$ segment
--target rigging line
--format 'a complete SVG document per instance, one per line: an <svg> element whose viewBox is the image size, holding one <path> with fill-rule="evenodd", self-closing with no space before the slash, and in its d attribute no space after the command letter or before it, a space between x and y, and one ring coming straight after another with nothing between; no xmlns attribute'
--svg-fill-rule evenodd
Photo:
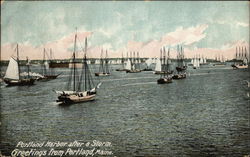
<svg viewBox="0 0 250 157"><path fill-rule="evenodd" d="M79 79L78 90L80 91L81 90L82 81L83 81L83 72L85 71L83 70L84 69L84 63L82 64L81 76L80 76L80 80ZM83 61L84 62L84 61Z"/></svg>

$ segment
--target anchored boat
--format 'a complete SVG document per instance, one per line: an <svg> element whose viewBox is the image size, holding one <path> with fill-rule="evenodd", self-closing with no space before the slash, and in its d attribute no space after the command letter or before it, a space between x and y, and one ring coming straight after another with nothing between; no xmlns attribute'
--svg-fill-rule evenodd
<svg viewBox="0 0 250 157"><path fill-rule="evenodd" d="M98 73L95 73L95 76L110 76L111 74L110 75L109 65L109 61L107 57L107 49L106 52L106 56L104 60L103 57L103 50L101 50L100 64L99 71Z"/></svg>
<svg viewBox="0 0 250 157"><path fill-rule="evenodd" d="M98 88L100 87L101 83L99 83L96 87L95 85L89 68L87 60L87 38L85 38L85 50L83 60L83 64L81 69L81 73L79 76L76 67L76 56L75 58L76 47L77 33L75 36L74 50L71 62L72 62L71 75L69 79L68 86L67 90L63 91L56 91L57 94L59 94L57 102L62 102L63 104L67 104L83 102L92 101L94 100L96 95L97 89Z"/></svg>
<svg viewBox="0 0 250 157"><path fill-rule="evenodd" d="M12 56L9 61L9 62L4 78L4 82L9 86L16 86L33 85L35 80L36 79L31 78L29 74L30 74L30 71L29 65L28 61L26 65L27 66L28 74L25 76L20 76L20 71L19 58L19 54L18 43L16 49L17 57L15 60Z"/></svg>
<svg viewBox="0 0 250 157"><path fill-rule="evenodd" d="M170 71L169 60L170 56L169 58L170 49L168 49L168 54L166 58L166 55L165 48L163 48L163 54L164 52L163 56L163 60L162 58L163 62L163 69L164 73L162 74L161 75L160 79L157 80L157 83L160 84L172 83L172 76L169 71Z"/></svg>

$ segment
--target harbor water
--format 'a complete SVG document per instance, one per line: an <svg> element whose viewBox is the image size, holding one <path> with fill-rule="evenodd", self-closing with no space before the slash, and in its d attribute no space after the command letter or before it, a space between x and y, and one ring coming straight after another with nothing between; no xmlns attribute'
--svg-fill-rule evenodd
<svg viewBox="0 0 250 157"><path fill-rule="evenodd" d="M113 154L109 156L143 156L239 156L250 155L250 108L249 99L247 95L249 91L246 81L250 78L248 69L242 69L234 70L229 66L220 66L218 67L210 66L199 69L188 69L187 78L182 80L173 80L173 83L160 85L156 83L160 75L154 75L152 71L147 71L139 73L127 73L113 70L120 67L114 64L111 76L103 77L99 80L95 77L96 81L101 81L102 85L98 91L95 101L80 103L66 106L59 105L56 101L57 95L53 90L64 90L70 73L70 69L64 68L54 70L58 73L62 73L57 79L45 82L37 82L32 86L7 87L2 81L1 86L1 105L0 150L3 155L10 155L19 141L28 142L39 142L48 141L55 142L59 141L63 142L74 141L107 141L112 143L112 147L108 148ZM99 67L91 65L92 72L96 72Z"/></svg>

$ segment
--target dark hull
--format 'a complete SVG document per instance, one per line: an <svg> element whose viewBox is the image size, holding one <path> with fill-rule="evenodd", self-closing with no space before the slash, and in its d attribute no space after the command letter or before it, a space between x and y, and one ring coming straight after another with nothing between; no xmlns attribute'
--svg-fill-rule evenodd
<svg viewBox="0 0 250 157"><path fill-rule="evenodd" d="M56 79L60 74L56 75L44 75L44 77L42 78L36 79L39 81L45 81L49 80Z"/></svg>
<svg viewBox="0 0 250 157"><path fill-rule="evenodd" d="M172 78L161 78L157 80L158 85L159 84L163 84L172 83Z"/></svg>
<svg viewBox="0 0 250 157"><path fill-rule="evenodd" d="M127 70L126 73L137 73L141 72L141 70Z"/></svg>
<svg viewBox="0 0 250 157"><path fill-rule="evenodd" d="M181 67L176 67L176 69L178 72L185 71L187 67L185 66Z"/></svg>
<svg viewBox="0 0 250 157"><path fill-rule="evenodd" d="M22 86L33 85L35 81L35 79L23 79L16 81L14 80L4 79L4 82L9 86Z"/></svg>
<svg viewBox="0 0 250 157"><path fill-rule="evenodd" d="M174 79L182 79L186 78L186 74L177 74L172 77Z"/></svg>
<svg viewBox="0 0 250 157"><path fill-rule="evenodd" d="M141 71L153 71L153 69L144 69Z"/></svg>
<svg viewBox="0 0 250 157"><path fill-rule="evenodd" d="M112 74L108 73L95 73L95 76L110 76Z"/></svg>
<svg viewBox="0 0 250 157"><path fill-rule="evenodd" d="M49 68L69 68L69 63L67 62L65 63L51 63L49 64Z"/></svg>
<svg viewBox="0 0 250 157"><path fill-rule="evenodd" d="M164 71L155 71L154 75L155 74L158 75L163 74L167 74L165 75L169 74L169 75L173 73L173 71L168 72Z"/></svg>

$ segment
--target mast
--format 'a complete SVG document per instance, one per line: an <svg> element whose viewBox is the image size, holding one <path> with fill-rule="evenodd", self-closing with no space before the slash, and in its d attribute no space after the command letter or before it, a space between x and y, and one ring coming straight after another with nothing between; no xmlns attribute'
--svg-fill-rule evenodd
<svg viewBox="0 0 250 157"><path fill-rule="evenodd" d="M103 48L101 51L100 62L99 73L102 73L100 72L104 73L103 62Z"/></svg>
<svg viewBox="0 0 250 157"><path fill-rule="evenodd" d="M18 75L20 79L20 72L19 59L19 54L18 43L17 45L17 57L18 71Z"/></svg>
<svg viewBox="0 0 250 157"><path fill-rule="evenodd" d="M138 68L140 71L140 61L139 52L137 52L137 58Z"/></svg>
<svg viewBox="0 0 250 157"><path fill-rule="evenodd" d="M164 71L163 69L164 73L164 77L165 77L166 69L166 54L165 47L163 47L163 67Z"/></svg>
<svg viewBox="0 0 250 157"><path fill-rule="evenodd" d="M107 49L106 51L106 55L105 59L106 57L105 62L106 73L109 73L108 66L108 61L109 63L108 58Z"/></svg>
<svg viewBox="0 0 250 157"><path fill-rule="evenodd" d="M46 75L46 71L45 58L45 49L44 47L43 56L43 75Z"/></svg>
<svg viewBox="0 0 250 157"><path fill-rule="evenodd" d="M84 73L85 76L85 88L84 86L86 92L87 90L87 61L86 57L87 51L87 36L85 39L85 49L84 62L84 66L85 70L84 68L85 74Z"/></svg>
<svg viewBox="0 0 250 157"><path fill-rule="evenodd" d="M29 62L28 57L26 57L27 62L26 66L27 65L28 74L28 78L30 78L30 73L29 75L30 71Z"/></svg>
<svg viewBox="0 0 250 157"><path fill-rule="evenodd" d="M48 64L49 64L48 67L52 61L52 49L50 47L50 59L48 60L50 60ZM50 74L51 76L53 73L52 68L49 68Z"/></svg>
<svg viewBox="0 0 250 157"><path fill-rule="evenodd" d="M74 45L73 58L73 91L75 91L76 79L76 71L75 58L76 45L77 33L75 35Z"/></svg>
<svg viewBox="0 0 250 157"><path fill-rule="evenodd" d="M169 67L169 58L170 48L168 48L167 63L167 77L168 75L169 70L170 72Z"/></svg>

